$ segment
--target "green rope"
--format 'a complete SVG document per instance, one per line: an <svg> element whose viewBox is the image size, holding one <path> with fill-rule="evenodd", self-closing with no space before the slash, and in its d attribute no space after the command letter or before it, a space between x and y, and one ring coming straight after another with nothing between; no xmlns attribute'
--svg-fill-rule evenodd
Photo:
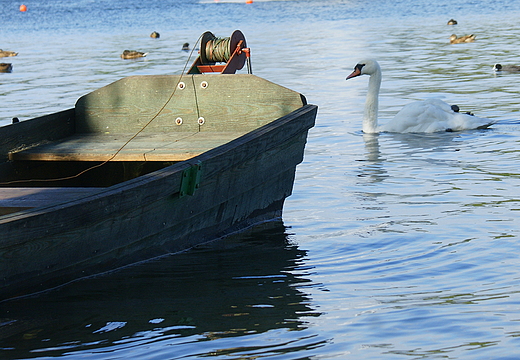
<svg viewBox="0 0 520 360"><path fill-rule="evenodd" d="M231 55L230 50L230 37L222 38L215 37L215 38L211 40L206 43L206 56L209 61L214 62L226 62L230 59Z"/></svg>

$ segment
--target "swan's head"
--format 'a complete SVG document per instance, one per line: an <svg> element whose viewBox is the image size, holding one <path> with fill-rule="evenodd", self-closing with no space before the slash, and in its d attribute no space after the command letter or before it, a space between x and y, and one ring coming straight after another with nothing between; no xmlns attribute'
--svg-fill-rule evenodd
<svg viewBox="0 0 520 360"><path fill-rule="evenodd" d="M358 64L354 67L354 71L345 79L347 80L351 78L356 77L362 75L372 75L376 73L381 71L380 67L377 61L372 59L368 59L358 62Z"/></svg>

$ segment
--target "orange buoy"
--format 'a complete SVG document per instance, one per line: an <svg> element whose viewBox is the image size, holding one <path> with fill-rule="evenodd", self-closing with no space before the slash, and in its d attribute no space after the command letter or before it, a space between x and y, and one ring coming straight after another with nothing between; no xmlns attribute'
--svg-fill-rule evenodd
<svg viewBox="0 0 520 360"><path fill-rule="evenodd" d="M246 4L252 4L253 2L253 0L246 0Z"/></svg>
<svg viewBox="0 0 520 360"><path fill-rule="evenodd" d="M20 5L19 9L21 12L25 12L27 9L26 5L22 4L23 5Z"/></svg>

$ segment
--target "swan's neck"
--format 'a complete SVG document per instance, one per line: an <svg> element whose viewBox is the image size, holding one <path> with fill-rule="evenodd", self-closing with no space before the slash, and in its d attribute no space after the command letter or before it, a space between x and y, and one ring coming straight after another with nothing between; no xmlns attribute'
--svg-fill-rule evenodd
<svg viewBox="0 0 520 360"><path fill-rule="evenodd" d="M376 133L377 131L378 104L378 99L381 83L382 76L381 71L377 71L370 75L367 96L365 105L363 125L363 133Z"/></svg>

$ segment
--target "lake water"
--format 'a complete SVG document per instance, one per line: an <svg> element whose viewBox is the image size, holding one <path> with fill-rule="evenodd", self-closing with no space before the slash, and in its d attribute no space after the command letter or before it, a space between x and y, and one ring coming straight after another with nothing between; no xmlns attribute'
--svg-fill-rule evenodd
<svg viewBox="0 0 520 360"><path fill-rule="evenodd" d="M19 56L0 59L13 64L13 73L0 73L0 124L8 124L14 116L23 120L72 107L79 96L125 76L141 74L178 74L195 59L180 48L185 41L193 45L205 30L223 37L240 28L252 50L253 73L307 95L308 102L319 105L318 121L309 135L304 162L298 168L293 195L287 199L282 220L240 235L93 279L82 280L39 296L0 304L0 359L200 359L520 359L520 123L519 114L520 74L495 74L491 67L496 63L519 65L520 1L307 0L293 1L214 1L30 0L25 13L19 12L19 2L1 0L0 49L19 51ZM360 131L368 77L344 80L358 60L368 57L378 58L383 70L379 117L383 123L408 102L435 96L477 115L500 121L487 130L456 133L363 135ZM143 60L126 61L118 57L125 48L149 52ZM477 34L475 43L449 45L450 34ZM159 31L161 39L149 38L151 31ZM451 17L459 22L455 27L446 24Z"/></svg>

